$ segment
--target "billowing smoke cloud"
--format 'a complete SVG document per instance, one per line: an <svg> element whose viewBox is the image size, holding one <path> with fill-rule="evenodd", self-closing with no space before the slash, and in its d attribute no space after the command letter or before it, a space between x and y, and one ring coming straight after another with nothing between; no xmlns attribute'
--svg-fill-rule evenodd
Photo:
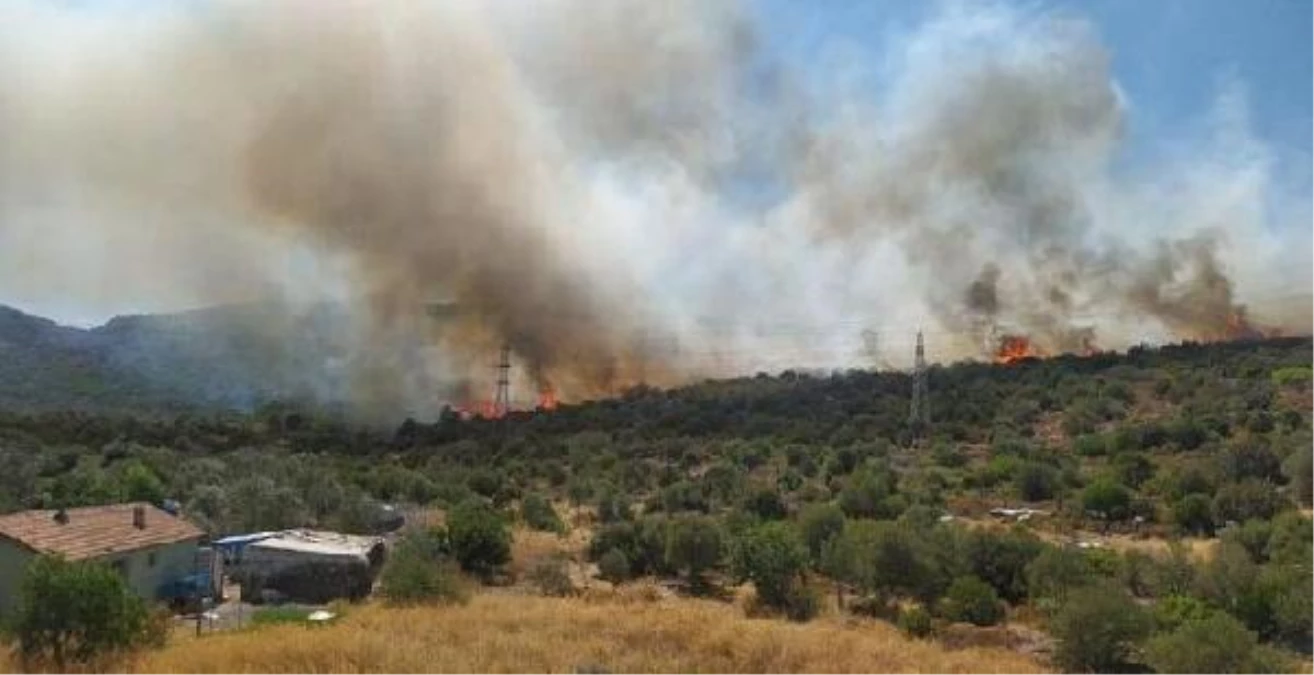
<svg viewBox="0 0 1314 675"><path fill-rule="evenodd" d="M350 309L351 319L336 337L352 397L364 410L425 412L488 387L498 346L511 345L522 397L549 386L567 398L602 395L639 382L670 384L692 377L803 365L842 366L906 360L899 351L923 325L937 358L979 355L998 331L1024 333L1048 351L1123 346L1146 339L1228 337L1266 325L1308 333L1308 310L1249 317L1241 301L1247 288L1258 297L1291 278L1308 289L1309 245L1289 246L1289 198L1274 185L1271 156L1247 134L1241 96L1225 91L1212 127L1191 138L1179 155L1136 170L1118 169L1130 108L1109 72L1107 54L1087 24L1076 18L983 5L951 6L887 50L874 88L831 83L766 49L748 7L730 3L537 2L529 18L519 3L238 2L78 9L11 3L0 9L0 298L101 308L130 303L169 306L279 297L291 313L325 300ZM277 344L294 322L260 323L261 344ZM1281 265L1242 264L1286 251Z"/></svg>

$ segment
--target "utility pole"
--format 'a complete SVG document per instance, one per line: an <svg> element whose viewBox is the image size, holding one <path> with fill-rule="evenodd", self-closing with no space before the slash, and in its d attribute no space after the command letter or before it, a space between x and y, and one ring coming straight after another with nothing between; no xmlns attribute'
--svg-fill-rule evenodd
<svg viewBox="0 0 1314 675"><path fill-rule="evenodd" d="M921 437L930 427L927 375L923 335L919 329L916 342L914 368L912 378L912 393L909 423L913 430L915 437Z"/></svg>
<svg viewBox="0 0 1314 675"><path fill-rule="evenodd" d="M498 375L492 413L499 418L505 416L510 410L509 393L510 345L504 342L500 350L499 362L497 366Z"/></svg>
<svg viewBox="0 0 1314 675"><path fill-rule="evenodd" d="M201 551L198 546L193 552L194 558L194 597L196 616L195 632L197 637L200 637L202 633L202 621L205 610L205 606L201 581L202 577L200 572L201 566Z"/></svg>

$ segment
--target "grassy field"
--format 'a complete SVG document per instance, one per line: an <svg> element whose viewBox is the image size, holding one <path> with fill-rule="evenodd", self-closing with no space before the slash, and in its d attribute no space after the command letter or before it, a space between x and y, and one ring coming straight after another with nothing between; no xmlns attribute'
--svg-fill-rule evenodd
<svg viewBox="0 0 1314 675"><path fill-rule="evenodd" d="M1045 672L1042 662L1000 645L949 649L941 642L908 639L889 623L840 615L832 605L823 617L805 624L745 617L742 592L734 603L678 596L648 579L615 587L584 576L582 568L572 572L583 593L573 598L541 598L525 583L509 588L486 588L464 606L394 609L375 602L344 608L345 613L334 625L314 626L268 620L239 631L194 636L190 624L179 624L164 650L143 652L130 661L78 667L82 671L253 673L257 672L337 673L342 672ZM586 527L563 536L516 529L510 569L524 571L541 558L563 554L578 559L587 540ZM0 650L0 673L21 670L14 658ZM267 619L281 618L282 611L266 608Z"/></svg>
<svg viewBox="0 0 1314 675"><path fill-rule="evenodd" d="M492 594L478 595L467 606L394 609L373 605L358 608L336 625L318 628L284 625L175 641L163 651L146 653L128 667L140 672L615 672L1042 672L1041 663L1005 649L975 648L951 651L933 642L909 640L887 623L830 617L806 624L745 618L741 609L729 603L681 598L656 600L640 591L611 595L564 599Z"/></svg>

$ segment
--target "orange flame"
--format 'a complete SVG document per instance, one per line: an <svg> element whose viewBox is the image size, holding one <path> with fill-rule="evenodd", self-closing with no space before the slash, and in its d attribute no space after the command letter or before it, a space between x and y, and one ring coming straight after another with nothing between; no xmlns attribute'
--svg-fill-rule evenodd
<svg viewBox="0 0 1314 675"><path fill-rule="evenodd" d="M1229 336L1241 334L1247 330L1246 322L1239 312L1234 310L1230 312L1226 319L1226 331Z"/></svg>
<svg viewBox="0 0 1314 675"><path fill-rule="evenodd" d="M467 404L453 406L453 411L463 420L469 420L475 418L479 418L491 420L502 418L503 414L492 401L486 400Z"/></svg>
<svg viewBox="0 0 1314 675"><path fill-rule="evenodd" d="M1281 332L1270 328L1262 328L1255 325L1249 320L1243 307L1236 307L1227 315L1221 339L1230 341L1235 340L1249 340L1280 336Z"/></svg>
<svg viewBox="0 0 1314 675"><path fill-rule="evenodd" d="M557 397L553 388L549 385L545 385L540 392L537 407L541 411L551 411L556 409L559 404Z"/></svg>
<svg viewBox="0 0 1314 675"><path fill-rule="evenodd" d="M1038 357L1042 355L1034 346L1027 337L1018 335L1004 335L1001 339L995 355L995 363L1010 364L1024 359Z"/></svg>

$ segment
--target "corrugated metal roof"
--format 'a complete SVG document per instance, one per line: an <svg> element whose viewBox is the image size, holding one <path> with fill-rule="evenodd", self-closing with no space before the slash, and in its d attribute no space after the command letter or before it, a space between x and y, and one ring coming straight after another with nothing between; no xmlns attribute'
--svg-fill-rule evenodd
<svg viewBox="0 0 1314 675"><path fill-rule="evenodd" d="M306 530L289 530L272 537L253 542L251 548L289 551L319 555L366 557L374 547L382 544L383 538L343 534L331 532Z"/></svg>
<svg viewBox="0 0 1314 675"><path fill-rule="evenodd" d="M175 516L149 503L130 503L66 509L67 522L57 522L55 510L33 510L0 516L0 535L42 554L60 554L70 560L90 559L115 553L202 538L204 532L182 517ZM145 515L143 528L135 527L133 514L136 507L141 507Z"/></svg>

